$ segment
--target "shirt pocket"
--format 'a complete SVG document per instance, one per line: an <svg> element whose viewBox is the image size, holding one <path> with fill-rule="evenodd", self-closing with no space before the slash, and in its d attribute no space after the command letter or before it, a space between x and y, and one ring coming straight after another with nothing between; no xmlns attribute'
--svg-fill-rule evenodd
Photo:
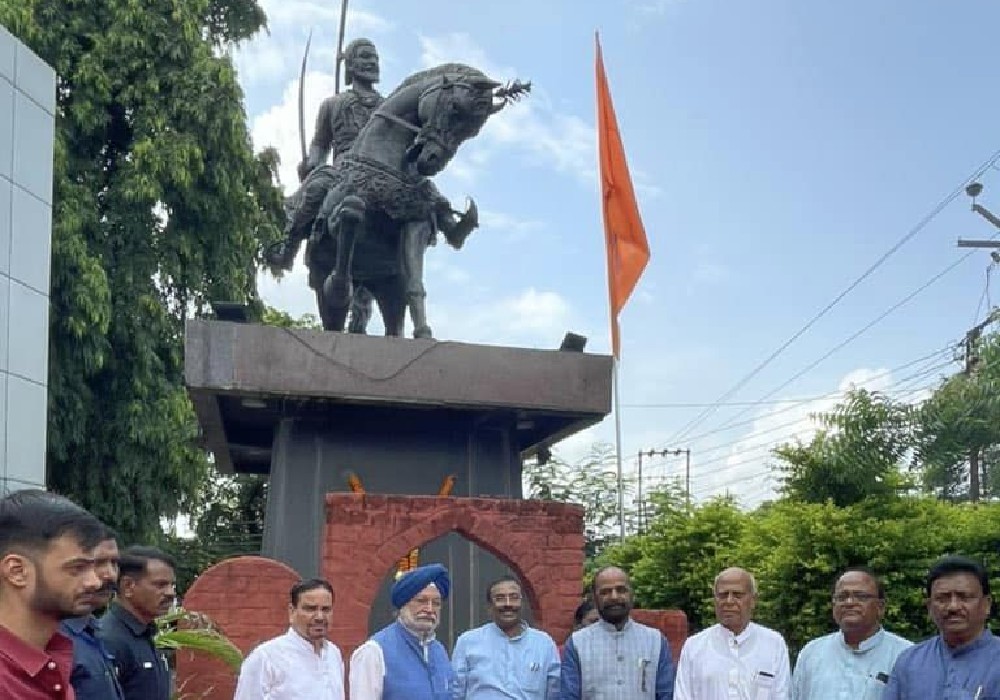
<svg viewBox="0 0 1000 700"><path fill-rule="evenodd" d="M522 689L529 691L537 691L543 688L547 679L547 668L542 658L536 655L532 655L521 660L521 668L515 670L517 674L518 682Z"/></svg>

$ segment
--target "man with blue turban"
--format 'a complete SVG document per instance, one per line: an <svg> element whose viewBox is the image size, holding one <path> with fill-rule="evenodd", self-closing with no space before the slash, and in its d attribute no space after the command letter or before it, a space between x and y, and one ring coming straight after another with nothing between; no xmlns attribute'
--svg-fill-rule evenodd
<svg viewBox="0 0 1000 700"><path fill-rule="evenodd" d="M440 620L442 602L449 594L450 581L447 569L439 563L412 569L398 579L391 590L391 602L398 612L396 621L376 633L355 651L351 658L349 676L350 700L450 700L454 675L446 650L434 636Z"/></svg>

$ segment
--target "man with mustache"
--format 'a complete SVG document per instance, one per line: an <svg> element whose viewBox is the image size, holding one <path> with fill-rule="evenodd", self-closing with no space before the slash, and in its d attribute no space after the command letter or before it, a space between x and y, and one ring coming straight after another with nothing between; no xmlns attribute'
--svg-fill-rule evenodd
<svg viewBox="0 0 1000 700"><path fill-rule="evenodd" d="M58 628L61 620L90 613L94 594L100 589L100 581L95 571L93 550L103 535L103 525L92 515L67 499L41 490L21 490L0 498L0 697L21 700L72 700L74 695L70 680L73 663L73 644Z"/></svg>
<svg viewBox="0 0 1000 700"><path fill-rule="evenodd" d="M630 616L633 605L632 587L628 575L618 567L606 567L595 572L592 587L592 596L601 619L597 622L574 632L565 644L561 670L561 699L566 700L670 700L673 696L674 668L668 640L657 630L633 621Z"/></svg>
<svg viewBox="0 0 1000 700"><path fill-rule="evenodd" d="M261 644L248 655L242 665L234 700L296 700L302 698L313 700L344 700L344 665L341 650L327 639L335 597L331 583L321 579L309 579L297 583L290 589L289 618L290 627L286 633Z"/></svg>
<svg viewBox="0 0 1000 700"><path fill-rule="evenodd" d="M689 638L683 646L678 666L675 694L676 700L721 700L736 697L757 700L785 700L789 694L790 665L787 645L779 633L751 621L757 598L757 586L754 577L742 568L724 569L716 578L713 587L717 624Z"/></svg>
<svg viewBox="0 0 1000 700"><path fill-rule="evenodd" d="M175 596L175 565L173 559L163 552L153 547L131 546L122 553L119 565L118 595L103 618L99 636L113 657L124 700L170 700L171 678L165 655L155 647L156 619L169 611Z"/></svg>
<svg viewBox="0 0 1000 700"><path fill-rule="evenodd" d="M512 577L505 577L491 583L486 590L487 605L492 622L459 635L454 651L452 664L456 677L454 700L498 700L502 699L527 700L555 700L559 694L560 662L555 643L548 634L530 627L522 618L523 593L519 581Z"/></svg>
<svg viewBox="0 0 1000 700"><path fill-rule="evenodd" d="M986 626L992 607L989 576L983 564L966 557L953 555L941 558L931 567L926 580L926 604L931 618L939 630L939 634L904 651L896 661L882 700L923 700L931 698L968 698L976 700L1000 699L1000 638L994 636Z"/></svg>
<svg viewBox="0 0 1000 700"><path fill-rule="evenodd" d="M92 612L84 615L67 619L61 623L61 631L73 641L73 656L74 660L71 681L78 700L123 700L122 692L117 680L112 656L98 636L100 622ZM106 527L101 541L93 551L96 572L102 587L92 595L92 608L94 612L106 609L116 589L119 572L119 550L114 532Z"/></svg>
<svg viewBox="0 0 1000 700"><path fill-rule="evenodd" d="M454 676L445 647L434 637L440 618L443 599L447 598L451 586L447 569L438 563L412 569L397 580L391 590L392 605L398 610L396 621L376 633L355 651L351 658L349 676L350 700L451 700Z"/></svg>
<svg viewBox="0 0 1000 700"><path fill-rule="evenodd" d="M793 674L791 697L795 700L838 700L845 697L854 700L880 700L896 658L912 643L884 629L881 623L885 608L885 591L883 583L869 569L851 567L837 578L833 592L833 617L840 631L812 640L800 651Z"/></svg>

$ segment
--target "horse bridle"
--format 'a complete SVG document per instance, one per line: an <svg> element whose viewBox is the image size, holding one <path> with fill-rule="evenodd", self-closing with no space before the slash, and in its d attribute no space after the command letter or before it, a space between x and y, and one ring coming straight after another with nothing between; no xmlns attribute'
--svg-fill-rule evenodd
<svg viewBox="0 0 1000 700"><path fill-rule="evenodd" d="M420 127L398 116L384 111L384 104L374 111L373 116L377 116L402 127L416 135L416 140L434 143L448 154L453 154L458 148L446 142L440 134L443 130L438 124L438 114L443 105L443 101L439 98L433 112L425 125ZM449 89L460 85L467 88L474 89L470 84L460 81L453 82L442 79L422 92L418 98L418 104L430 93L439 90Z"/></svg>

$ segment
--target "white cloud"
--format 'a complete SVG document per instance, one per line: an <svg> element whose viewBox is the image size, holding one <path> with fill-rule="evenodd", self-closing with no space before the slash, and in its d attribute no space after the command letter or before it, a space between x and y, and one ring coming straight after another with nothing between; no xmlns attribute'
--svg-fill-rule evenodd
<svg viewBox="0 0 1000 700"><path fill-rule="evenodd" d="M501 234L510 242L522 241L532 235L536 234L545 228L544 223L538 220L522 219L505 213L483 210L480 214L480 228L489 232L496 232Z"/></svg>
<svg viewBox="0 0 1000 700"><path fill-rule="evenodd" d="M338 3L320 2L313 0L263 0L261 4L268 17L268 31L235 50L233 56L244 86L283 78L298 73L308 33L313 30L309 61L312 66L325 66L331 73L336 60L336 40L340 18L340 7ZM363 35L380 36L392 31L392 23L380 16L370 12L348 8L346 34L348 39Z"/></svg>

